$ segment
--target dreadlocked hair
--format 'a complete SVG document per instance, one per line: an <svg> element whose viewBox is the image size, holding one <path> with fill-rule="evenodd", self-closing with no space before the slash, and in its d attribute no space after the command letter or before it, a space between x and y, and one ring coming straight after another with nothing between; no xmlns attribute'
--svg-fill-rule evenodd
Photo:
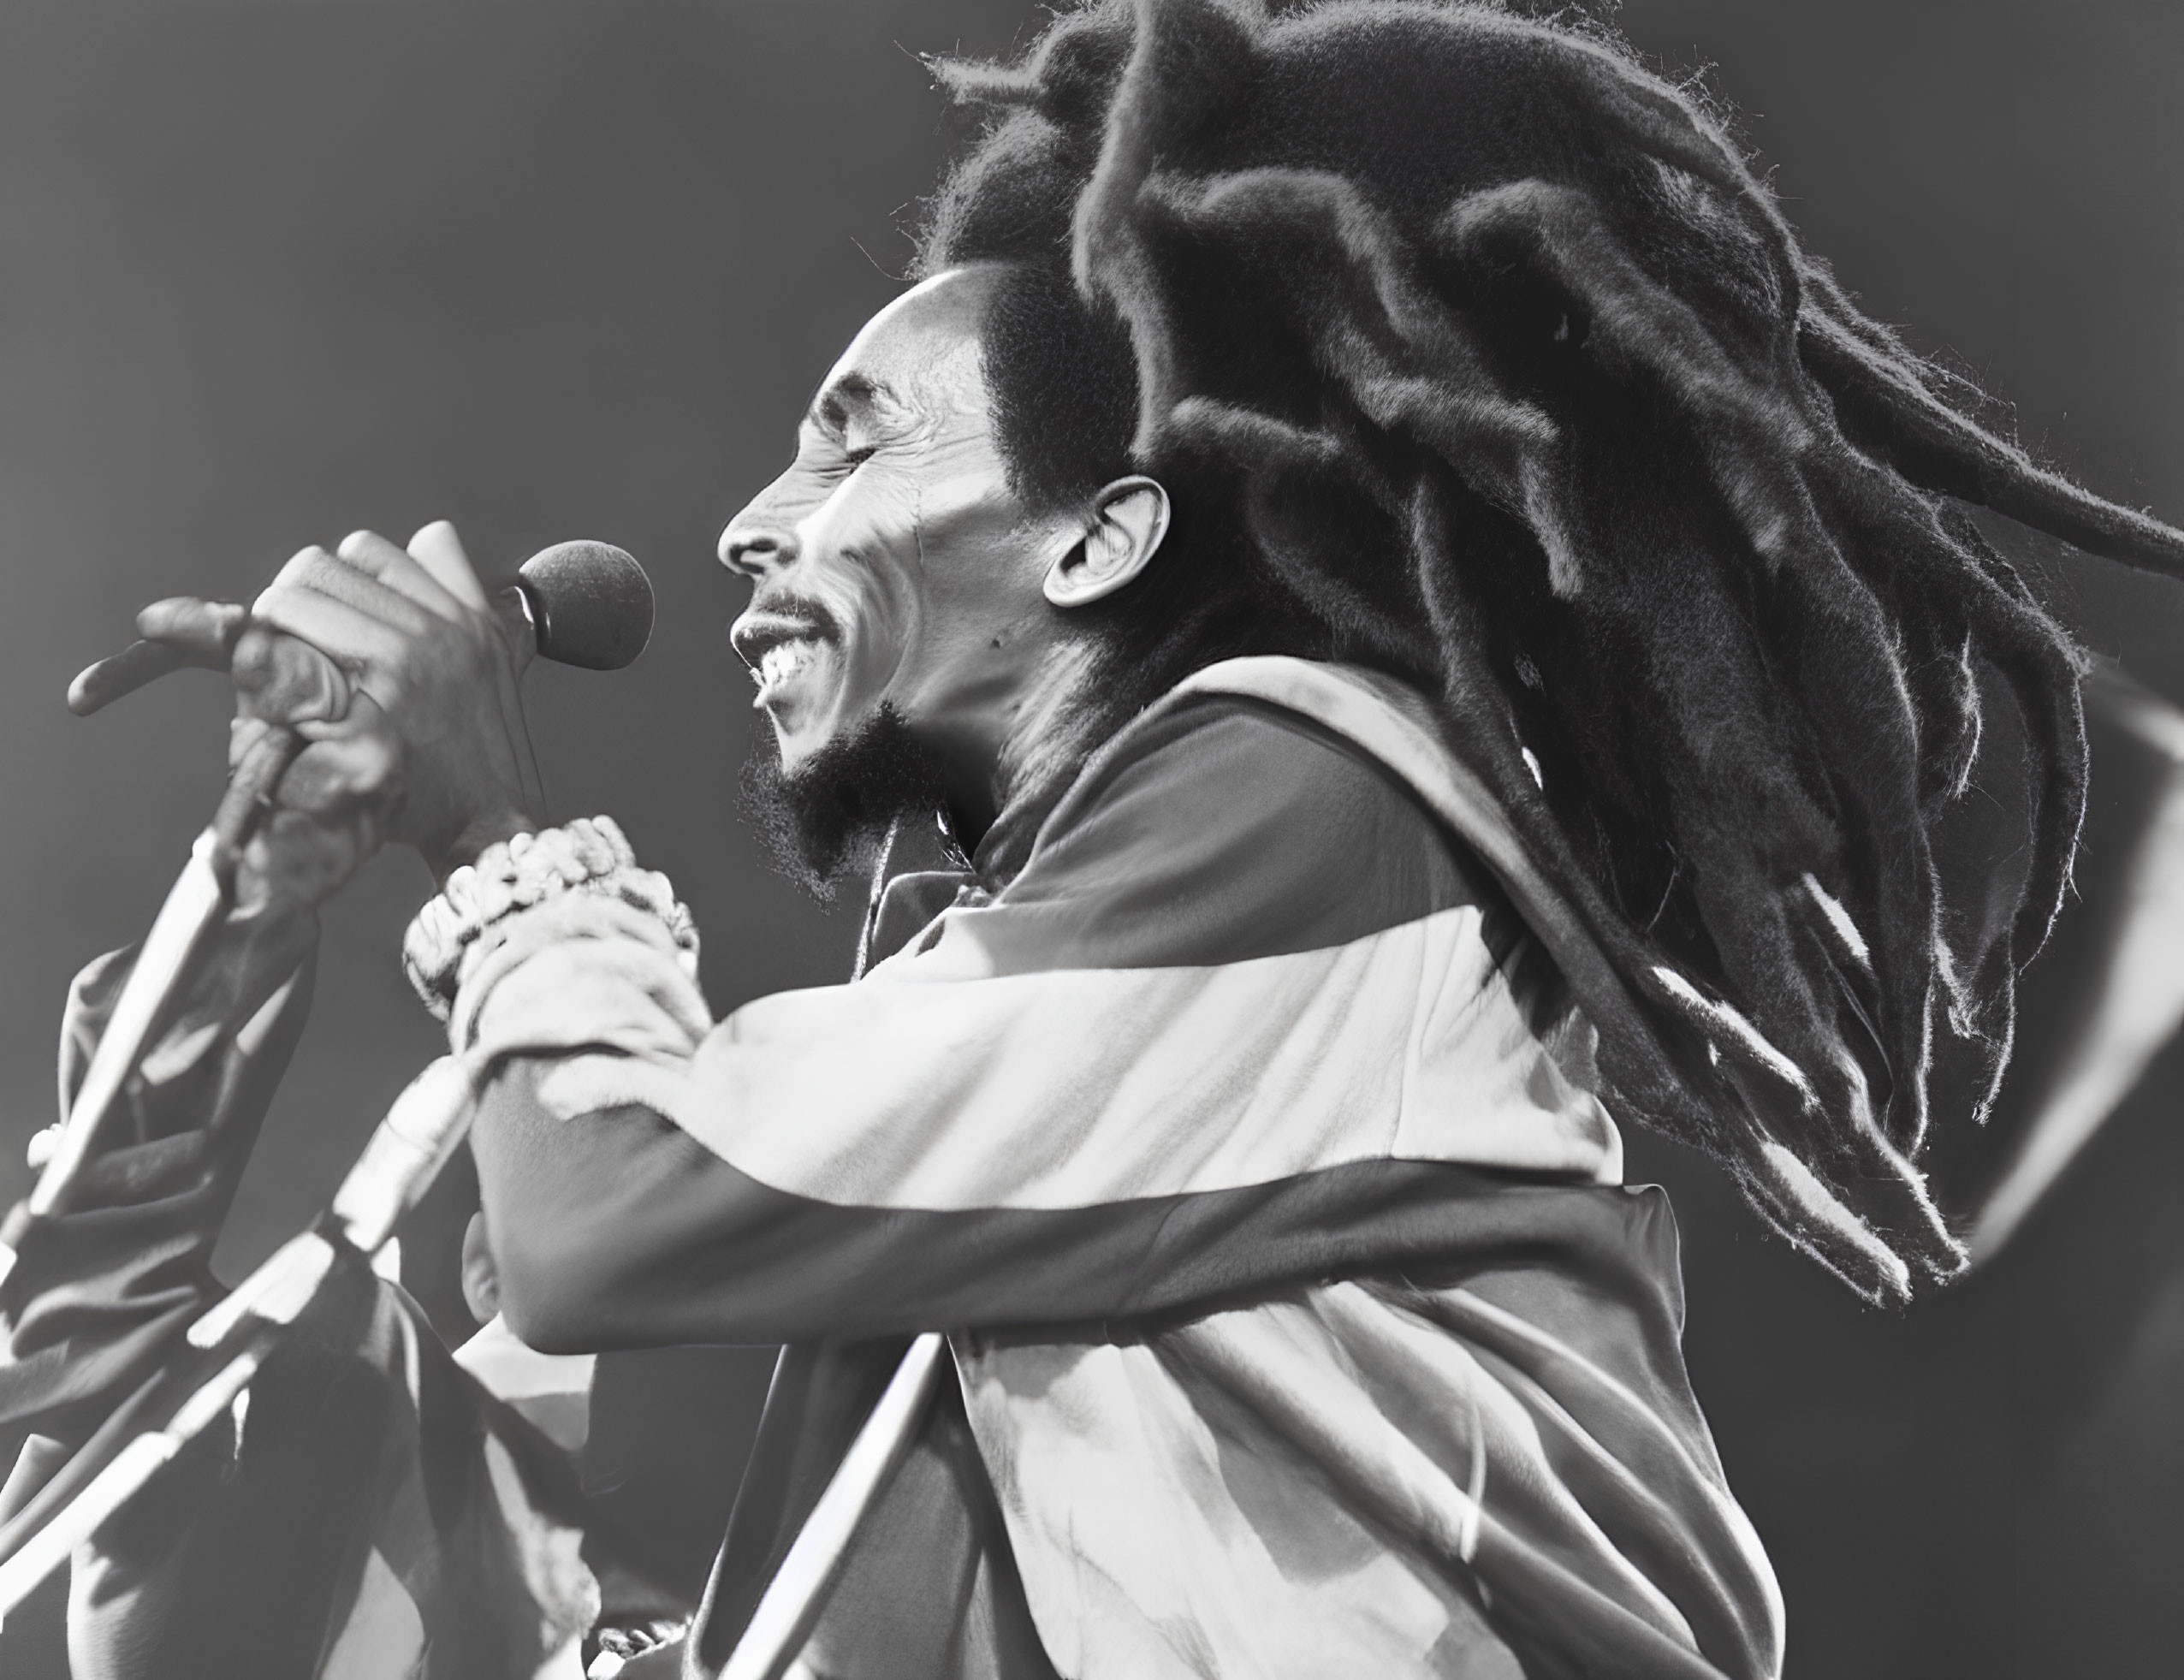
<svg viewBox="0 0 2184 1680"><path fill-rule="evenodd" d="M1770 1226L1874 1302L1966 1263L1920 1169L1938 1030L1970 1064L1969 1106L1983 1118L2010 1051L2015 981L2060 908L2086 800L2080 655L1952 499L1974 502L2108 557L2184 570L2184 535L2045 472L1986 423L1985 399L1865 317L1797 237L1706 104L1645 69L1599 18L1417 0L1347 0L1270 9L1253 0L1106 0L1063 11L1016 62L938 62L935 74L979 128L928 211L919 268L1006 263L983 340L1002 448L1028 497L1064 502L1134 468L1167 484L1176 518L1162 560L1102 609L1113 722L1213 658L1268 650L1356 662L1403 678L1429 698L1451 747L1483 780L1583 929L1554 952L1597 1029L1602 1094L1621 1113L1715 1157ZM2024 845L1957 869L1940 837L1981 758L1982 720L2003 702L2022 763Z"/></svg>

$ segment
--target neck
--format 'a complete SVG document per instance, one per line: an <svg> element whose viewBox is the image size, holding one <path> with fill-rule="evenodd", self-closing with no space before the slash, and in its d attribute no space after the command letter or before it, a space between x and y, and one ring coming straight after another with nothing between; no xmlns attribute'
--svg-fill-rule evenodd
<svg viewBox="0 0 2184 1680"><path fill-rule="evenodd" d="M1012 692L981 719L981 728L956 732L955 741L935 744L953 829L964 850L972 851L1004 809L1073 774L1096 742L1087 739L1091 715L1083 700L1097 668L1096 649L1088 642L1070 639L1050 645L1024 673Z"/></svg>

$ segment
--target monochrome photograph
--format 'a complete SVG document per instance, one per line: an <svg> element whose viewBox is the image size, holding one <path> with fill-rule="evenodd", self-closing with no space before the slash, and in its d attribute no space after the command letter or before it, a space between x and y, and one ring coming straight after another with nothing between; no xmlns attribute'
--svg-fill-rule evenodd
<svg viewBox="0 0 2184 1680"><path fill-rule="evenodd" d="M0 469L7 846L0 882L0 1680L2140 1680L2176 1674L2184 1460L2184 9L2151 0L6 0L0 11Z"/></svg>

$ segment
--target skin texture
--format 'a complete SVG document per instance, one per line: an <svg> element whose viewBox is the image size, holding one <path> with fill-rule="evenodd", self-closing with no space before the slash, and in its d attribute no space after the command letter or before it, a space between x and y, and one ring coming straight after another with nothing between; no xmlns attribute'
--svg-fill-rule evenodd
<svg viewBox="0 0 2184 1680"><path fill-rule="evenodd" d="M535 650L535 634L513 603L489 601L451 525L438 521L418 531L406 549L370 531L353 532L333 552L314 545L296 554L250 608L186 596L152 603L137 618L139 637L172 657L170 666L229 669L238 700L229 755L232 769L270 727L294 731L306 743L280 783L273 806L254 827L236 875L237 906L247 914L309 910L336 891L389 839L415 847L439 879L495 840L537 826L542 801L519 701L519 681ZM105 673L139 663L134 649L97 665L79 681L98 691ZM142 680L125 676L99 703Z"/></svg>
<svg viewBox="0 0 2184 1680"><path fill-rule="evenodd" d="M800 426L794 462L729 523L719 543L722 562L754 585L731 642L763 684L755 702L773 721L787 772L893 704L941 769L958 833L975 841L1043 745L1066 730L1071 700L1092 664L1071 613L1121 588L1153 561L1168 525L1166 493L1146 478L1118 479L1082 506L1034 510L1011 487L981 371L978 330L999 270L973 267L935 276L868 322L828 377ZM492 844L544 821L517 684L534 650L528 627L486 597L450 525L420 531L406 549L369 531L297 554L252 606L239 637L234 608L186 597L147 608L139 630L189 663L229 665L239 689L239 747L267 722L294 727L311 743L283 781L238 882L245 903L312 905L334 893L384 840L415 846L439 878ZM268 638L288 636L323 652L340 675L302 686L275 679Z"/></svg>
<svg viewBox="0 0 2184 1680"><path fill-rule="evenodd" d="M1086 667L1070 612L1120 587L1151 560L1167 525L1166 496L1150 479L1123 479L1106 488L1091 508L1030 509L1010 485L979 364L978 326L998 270L974 268L941 274L899 299L867 324L828 375L799 427L794 462L727 525L718 547L722 562L754 583L751 603L732 626L731 642L761 684L755 704L771 718L788 773L891 703L940 766L959 833L976 836L1006 798L1012 775L1068 711L1067 697Z"/></svg>
<svg viewBox="0 0 2184 1680"><path fill-rule="evenodd" d="M538 826L541 803L517 686L536 646L531 635L489 601L451 525L441 522L421 530L406 549L369 531L353 533L333 555L314 546L292 558L250 609L254 626L294 637L325 652L346 677L353 696L339 722L288 721L312 742L282 784L274 830L286 812L335 812L347 830L375 823L383 837L415 846L439 879L494 841ZM368 856L370 834L353 832L351 851ZM343 774L352 761L371 778ZM339 739L342 757L322 750ZM300 777L311 804L293 787Z"/></svg>

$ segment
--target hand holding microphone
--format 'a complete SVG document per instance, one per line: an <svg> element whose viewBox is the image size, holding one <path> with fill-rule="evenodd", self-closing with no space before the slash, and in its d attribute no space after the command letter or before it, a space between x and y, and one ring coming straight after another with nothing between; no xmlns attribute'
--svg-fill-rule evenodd
<svg viewBox="0 0 2184 1680"><path fill-rule="evenodd" d="M594 668L613 668L635 657L649 635L652 601L642 573L622 551L598 543L564 543L527 561L516 588L490 602L448 525L427 525L405 549L371 532L356 532L333 552L314 547L298 553L250 608L187 597L156 603L139 617L142 642L84 672L69 692L72 708L86 714L165 672L185 665L230 670L238 688L238 715L230 760L236 786L214 829L236 847L256 806L264 810L238 874L245 903L265 893L313 903L327 895L385 839L412 844L438 875L539 819L541 796L516 686L533 652Z"/></svg>
<svg viewBox="0 0 2184 1680"><path fill-rule="evenodd" d="M71 687L71 706L85 713L183 664L230 669L240 696L229 789L145 941L32 1196L0 1234L0 1278L7 1273L22 1219L60 1212L92 1151L100 1124L211 929L237 902L319 902L389 837L416 846L439 875L536 821L541 803L515 686L532 652L591 668L614 668L634 660L649 638L653 606L649 582L628 555L600 543L566 543L532 557L498 608L488 599L449 525L427 525L405 550L369 532L351 537L336 554L309 548L294 557L250 610L186 597L155 604L138 621L145 642L86 671Z"/></svg>

